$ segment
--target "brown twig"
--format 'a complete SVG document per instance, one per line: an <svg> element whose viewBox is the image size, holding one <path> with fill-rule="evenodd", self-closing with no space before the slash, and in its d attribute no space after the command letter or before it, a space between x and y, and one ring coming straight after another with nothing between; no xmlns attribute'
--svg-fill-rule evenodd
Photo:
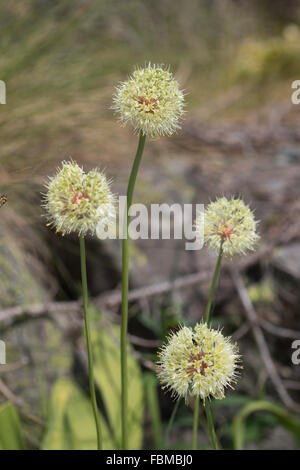
<svg viewBox="0 0 300 470"><path fill-rule="evenodd" d="M156 348L160 346L161 345L161 341L160 340L156 340L143 338L130 334L128 334L128 339L130 343L135 345L144 347L149 348Z"/></svg>
<svg viewBox="0 0 300 470"><path fill-rule="evenodd" d="M232 334L232 338L234 341L238 341L239 340L246 335L249 331L251 327L248 322L246 322Z"/></svg>
<svg viewBox="0 0 300 470"><path fill-rule="evenodd" d="M250 298L240 275L234 268L232 271L232 277L249 322L251 326L252 330L264 364L267 372L278 394L284 404L290 409L297 412L300 412L300 405L293 400L288 393L278 373L272 358L261 328L258 321L256 313Z"/></svg>
<svg viewBox="0 0 300 470"><path fill-rule="evenodd" d="M177 278L175 281L164 281L160 283L149 286L144 287L135 289L129 292L129 301L134 301L160 295L165 293L173 289L177 290L186 287L205 281L207 278L207 272L202 271ZM103 305L103 304L109 308L114 306L120 304L121 300L121 291L114 291L109 293L104 294L95 300Z"/></svg>
<svg viewBox="0 0 300 470"><path fill-rule="evenodd" d="M20 306L8 308L0 311L0 328L4 329L19 321L22 321L28 318L34 319L43 316L51 316L56 313L65 313L80 312L82 308L82 304L81 299L77 301L61 302L51 302L43 304L31 305L26 307ZM176 290L197 284L206 280L208 276L206 272L197 273L191 274L177 278L174 282L166 281L150 286L135 289L129 292L129 301L134 301L164 294L172 289ZM94 305L100 308L111 308L119 305L121 301L121 291L115 290L103 294L91 300Z"/></svg>
<svg viewBox="0 0 300 470"><path fill-rule="evenodd" d="M284 380L283 382L285 387L288 389L293 390L300 390L300 382L295 381L291 380Z"/></svg>
<svg viewBox="0 0 300 470"><path fill-rule="evenodd" d="M14 363L10 364L1 365L0 368L0 372L2 373L15 371L23 367L29 363L28 359L24 357L20 360Z"/></svg>
<svg viewBox="0 0 300 470"><path fill-rule="evenodd" d="M20 398L15 395L8 387L3 381L4 380L0 379L0 392L8 401L12 403L17 407L18 407L20 413L27 419L41 426L44 426L44 424L42 420L41 420L37 417L31 414L24 411L23 408L25 403L24 403L23 399Z"/></svg>
<svg viewBox="0 0 300 470"><path fill-rule="evenodd" d="M259 322L262 327L268 332L276 336L293 339L300 339L300 332L294 330L281 327L278 326L264 319L259 319Z"/></svg>
<svg viewBox="0 0 300 470"><path fill-rule="evenodd" d="M18 406L23 406L24 404L23 400L15 395L14 394L8 387L0 377L0 393L8 400L14 404Z"/></svg>

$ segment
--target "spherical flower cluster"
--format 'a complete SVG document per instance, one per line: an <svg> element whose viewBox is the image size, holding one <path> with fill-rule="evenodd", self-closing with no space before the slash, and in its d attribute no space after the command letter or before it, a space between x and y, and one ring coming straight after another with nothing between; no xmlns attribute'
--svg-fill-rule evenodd
<svg viewBox="0 0 300 470"><path fill-rule="evenodd" d="M131 123L137 131L152 137L169 134L170 135L180 127L179 122L184 110L184 94L180 90L177 82L169 71L160 66L156 66L150 64L145 68L135 70L132 76L126 81L120 84L113 99L114 103L113 107L119 116L120 119L123 124Z"/></svg>
<svg viewBox="0 0 300 470"><path fill-rule="evenodd" d="M84 236L88 233L95 235L98 224L109 226L115 218L115 205L114 196L111 192L110 187L110 183L104 174L97 169L93 169L89 173L85 173L77 163L71 161L62 163L62 168L58 170L57 174L51 178L47 186L48 190L44 197L44 205L50 226L55 226L57 232L67 233L76 232L80 236Z"/></svg>
<svg viewBox="0 0 300 470"><path fill-rule="evenodd" d="M223 253L230 258L235 254L245 254L249 251L253 251L260 237L256 232L257 224L252 211L242 200L233 198L229 201L225 196L209 204L204 212L199 215L196 221L196 233L199 237L204 231L204 244L209 246L214 250L219 251L222 244Z"/></svg>
<svg viewBox="0 0 300 470"><path fill-rule="evenodd" d="M228 386L235 382L239 360L238 350L236 344L231 343L230 339L223 336L221 332L216 330L211 329L204 323L199 323L193 329L188 327L182 327L178 332L172 333L169 337L166 345L164 345L159 354L158 375L163 387L169 389L173 395L180 397L184 397L187 403L192 396L199 396L203 400L209 397L220 399L224 398L224 389Z"/></svg>

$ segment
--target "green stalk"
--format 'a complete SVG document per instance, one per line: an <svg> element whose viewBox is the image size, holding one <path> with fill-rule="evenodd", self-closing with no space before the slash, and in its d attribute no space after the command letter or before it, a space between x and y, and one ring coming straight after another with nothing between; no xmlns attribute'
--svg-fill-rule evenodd
<svg viewBox="0 0 300 470"><path fill-rule="evenodd" d="M128 184L127 193L127 204L125 218L125 231L124 238L122 241L122 303L121 334L121 414L122 436L122 449L127 451L128 445L128 388L127 365L127 335L128 313L128 289L129 285L128 264L128 228L129 218L128 214L132 201L135 184L136 179L141 159L143 153L146 136L141 132L139 136L139 142L134 162L132 168Z"/></svg>
<svg viewBox="0 0 300 470"><path fill-rule="evenodd" d="M212 445L214 450L219 450L218 440L217 439L214 426L213 418L212 416L210 404L207 402L205 402L204 405L205 410L206 414L209 432Z"/></svg>
<svg viewBox="0 0 300 470"><path fill-rule="evenodd" d="M216 286L217 280L219 276L221 265L223 253L223 241L221 244L219 253L211 285L210 290L208 302L207 304L204 318L206 323L208 323L210 316L212 305L214 295Z"/></svg>
<svg viewBox="0 0 300 470"><path fill-rule="evenodd" d="M212 306L214 296L217 282L220 273L221 265L223 254L223 240L221 244L217 261L210 289L208 302L206 307L205 316L205 322L207 323L209 322ZM213 419L210 407L210 405L207 401L204 405L205 410L208 424L209 432L212 444L214 449L217 450L219 449L218 443L215 430Z"/></svg>
<svg viewBox="0 0 300 470"><path fill-rule="evenodd" d="M161 445L162 439L162 432L161 419L160 412L159 399L157 391L157 381L155 377L152 373L147 373L145 377L145 385L149 410L150 419L151 423L152 435L155 447L155 449L159 449Z"/></svg>
<svg viewBox="0 0 300 470"><path fill-rule="evenodd" d="M195 402L194 410L193 429L193 435L192 446L192 450L197 450L197 438L198 428L199 410L199 402L200 400L199 395L196 395Z"/></svg>
<svg viewBox="0 0 300 470"><path fill-rule="evenodd" d="M163 448L166 446L170 432L172 428L179 406L180 402L180 398L178 398L172 412L170 419L168 423L163 441Z"/></svg>
<svg viewBox="0 0 300 470"><path fill-rule="evenodd" d="M80 253L81 267L82 289L83 304L84 316L85 332L87 347L88 358L89 376L89 384L92 407L94 416L97 434L97 449L100 450L102 449L102 438L100 421L97 404L96 397L94 379L93 361L92 350L91 338L90 323L88 305L88 289L87 284L86 261L85 240L83 236L80 236Z"/></svg>

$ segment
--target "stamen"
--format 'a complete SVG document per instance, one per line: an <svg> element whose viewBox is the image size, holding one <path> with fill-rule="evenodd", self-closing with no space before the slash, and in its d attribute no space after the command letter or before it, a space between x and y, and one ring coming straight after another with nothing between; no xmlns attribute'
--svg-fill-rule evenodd
<svg viewBox="0 0 300 470"><path fill-rule="evenodd" d="M158 103L157 104L158 99L154 98L149 98L141 96L137 97L137 100L140 105L145 105L150 107L150 109L144 112L154 114L154 110L159 108Z"/></svg>

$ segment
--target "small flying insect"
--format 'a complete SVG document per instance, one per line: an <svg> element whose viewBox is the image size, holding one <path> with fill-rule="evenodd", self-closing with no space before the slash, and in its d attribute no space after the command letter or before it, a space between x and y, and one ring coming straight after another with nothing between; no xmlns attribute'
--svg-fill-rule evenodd
<svg viewBox="0 0 300 470"><path fill-rule="evenodd" d="M8 199L6 195L1 195L0 198L0 208L6 203Z"/></svg>

